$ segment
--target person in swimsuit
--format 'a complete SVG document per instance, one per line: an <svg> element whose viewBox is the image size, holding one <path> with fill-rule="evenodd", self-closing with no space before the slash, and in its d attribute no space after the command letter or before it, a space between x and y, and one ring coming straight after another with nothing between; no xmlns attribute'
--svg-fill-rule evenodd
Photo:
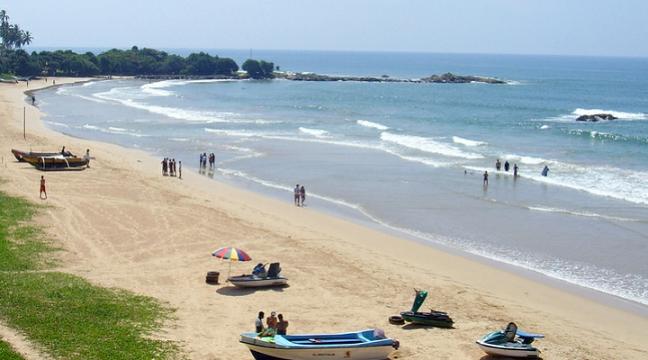
<svg viewBox="0 0 648 360"><path fill-rule="evenodd" d="M514 164L513 171L514 169L514 177L517 177L518 175L518 169L519 169L517 165L518 164Z"/></svg>
<svg viewBox="0 0 648 360"><path fill-rule="evenodd" d="M545 165L545 166L542 171L541 175L545 177L548 175L549 170L548 166Z"/></svg>
<svg viewBox="0 0 648 360"><path fill-rule="evenodd" d="M46 200L47 198L46 188L44 176L41 176L40 183L40 192L39 196L42 200ZM43 196L44 194L44 198Z"/></svg>
<svg viewBox="0 0 648 360"><path fill-rule="evenodd" d="M507 173L509 171L510 165L508 161L505 161L504 165L504 169Z"/></svg>
<svg viewBox="0 0 648 360"><path fill-rule="evenodd" d="M277 330L277 335L286 335L288 324L289 326L288 321L284 320L283 315L281 314L278 315Z"/></svg>
<svg viewBox="0 0 648 360"><path fill-rule="evenodd" d="M304 204L306 195L305 187L302 185L300 188L300 197L301 205L303 208Z"/></svg>
<svg viewBox="0 0 648 360"><path fill-rule="evenodd" d="M488 186L488 173L486 170L483 175L483 184L484 186Z"/></svg>

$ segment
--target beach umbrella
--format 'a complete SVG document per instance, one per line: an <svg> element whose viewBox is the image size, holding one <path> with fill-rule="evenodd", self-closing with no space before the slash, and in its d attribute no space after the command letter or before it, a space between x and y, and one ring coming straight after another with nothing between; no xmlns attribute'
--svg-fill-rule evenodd
<svg viewBox="0 0 648 360"><path fill-rule="evenodd" d="M231 271L231 263L235 261L248 261L252 260L248 254L242 250L234 247L222 247L213 252L211 255L224 260L229 260L228 279Z"/></svg>

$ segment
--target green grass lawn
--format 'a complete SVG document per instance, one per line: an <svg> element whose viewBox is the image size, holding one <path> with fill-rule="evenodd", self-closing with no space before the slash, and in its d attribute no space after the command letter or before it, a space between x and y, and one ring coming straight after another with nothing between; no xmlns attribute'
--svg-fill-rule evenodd
<svg viewBox="0 0 648 360"><path fill-rule="evenodd" d="M21 198L10 197L0 191L0 271L34 270L52 265L54 263L52 259L52 246L47 242L43 240L44 238L42 231L36 227L29 225L28 222L33 216L38 207Z"/></svg>
<svg viewBox="0 0 648 360"><path fill-rule="evenodd" d="M5 360L24 360L24 358L17 353L13 351L11 347L6 343L2 341L0 341L0 359Z"/></svg>
<svg viewBox="0 0 648 360"><path fill-rule="evenodd" d="M39 208L22 199L10 197L0 193L0 317L9 326L25 333L30 340L43 346L47 352L60 359L167 359L179 357L179 352L175 343L152 338L149 335L160 329L162 322L170 318L172 311L153 298L137 295L126 291L95 286L80 277L59 272L33 272L51 265L52 246L43 239L43 232L34 226L26 225ZM0 359L4 359L2 350L0 346Z"/></svg>

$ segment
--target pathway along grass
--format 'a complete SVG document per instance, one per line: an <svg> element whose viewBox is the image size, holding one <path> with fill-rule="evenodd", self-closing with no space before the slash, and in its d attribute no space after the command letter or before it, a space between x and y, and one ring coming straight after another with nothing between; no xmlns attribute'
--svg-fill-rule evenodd
<svg viewBox="0 0 648 360"><path fill-rule="evenodd" d="M151 338L150 334L160 329L162 321L169 318L171 311L152 298L133 294L127 291L103 288L91 284L80 277L59 272L33 272L48 265L48 261L37 260L49 257L53 249L43 238L43 232L28 224L38 207L22 199L10 197L0 192L0 317L7 325L20 331L56 358L65 359L164 359L175 358L178 354L176 343ZM0 359L4 359L2 349L0 344Z"/></svg>
<svg viewBox="0 0 648 360"><path fill-rule="evenodd" d="M24 358L13 350L6 342L0 341L0 359L5 360L24 360Z"/></svg>

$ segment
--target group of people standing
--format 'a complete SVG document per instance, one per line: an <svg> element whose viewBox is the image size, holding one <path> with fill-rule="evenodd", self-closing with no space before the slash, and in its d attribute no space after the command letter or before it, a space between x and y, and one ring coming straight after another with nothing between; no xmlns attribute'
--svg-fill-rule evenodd
<svg viewBox="0 0 648 360"><path fill-rule="evenodd" d="M485 171L483 175L483 185L486 186L488 185L488 178L489 176L488 171ZM519 168L517 164L513 164L513 172L514 178L518 178L518 174ZM495 167L497 171L501 171L502 165L500 159L496 159ZM505 161L504 166L503 165L504 169L505 172L509 172L510 168L510 163L507 161Z"/></svg>
<svg viewBox="0 0 648 360"><path fill-rule="evenodd" d="M162 165L162 172L163 176L171 176L173 177L178 176L180 180L182 177L182 163L180 160L176 165L176 160L171 158L167 158L165 157L161 163Z"/></svg>
<svg viewBox="0 0 648 360"><path fill-rule="evenodd" d="M215 166L215 154L210 152L209 156L207 153L203 153L201 154L200 155L200 167L202 168L206 168L207 166L208 161L209 163L209 167L212 168Z"/></svg>
<svg viewBox="0 0 648 360"><path fill-rule="evenodd" d="M488 175L489 177L488 171L485 171L483 175L483 182L484 186L488 186ZM520 175L518 175L519 168L517 164L513 164L513 172L514 178L516 178ZM548 166L546 164L541 172L541 175L545 177L548 176L549 170ZM500 159L497 159L495 163L495 167L497 171L501 171L502 165ZM510 168L510 163L506 160L503 165L504 169L505 172L509 172Z"/></svg>
<svg viewBox="0 0 648 360"><path fill-rule="evenodd" d="M263 322L265 315L263 311L260 311L256 320L255 321L255 330L259 337L264 337L278 335L286 335L287 331L288 323L289 322L284 319L282 314L275 315L277 313L273 311L270 316L266 318L266 328Z"/></svg>
<svg viewBox="0 0 648 360"><path fill-rule="evenodd" d="M294 202L296 206L303 207L304 205L305 200L306 196L306 191L304 186L299 186L301 185L297 184L294 189Z"/></svg>

